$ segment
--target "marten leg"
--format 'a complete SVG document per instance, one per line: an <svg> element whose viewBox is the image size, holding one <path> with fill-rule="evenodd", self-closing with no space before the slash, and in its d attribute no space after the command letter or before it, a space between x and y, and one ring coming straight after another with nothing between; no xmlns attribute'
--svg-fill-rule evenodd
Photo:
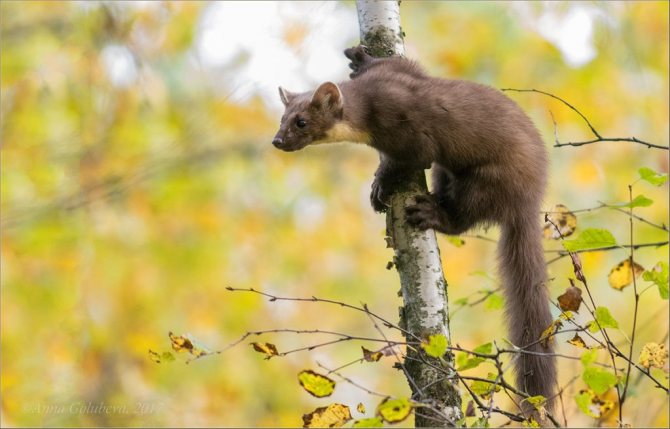
<svg viewBox="0 0 670 429"><path fill-rule="evenodd" d="M366 71L374 62L378 60L369 55L365 50L365 47L362 45L358 45L358 46L346 49L344 53L347 58L351 60L349 67L354 71L349 75L352 79Z"/></svg>
<svg viewBox="0 0 670 429"><path fill-rule="evenodd" d="M435 165L433 169L433 192L429 195L420 195L415 198L415 204L406 208L407 219L410 224L422 230L431 228L444 233L452 235L460 234L470 229L476 224L483 221L496 220L494 201L498 200L501 196L496 197L491 193L500 191L495 185L494 181L486 180L490 173L484 167L460 176L456 176L442 167Z"/></svg>
<svg viewBox="0 0 670 429"><path fill-rule="evenodd" d="M406 182L411 174L416 171L419 167L403 164L396 161L385 154L381 153L381 159L380 164L375 174L370 197L372 207L378 212L384 212L387 210L390 196L397 188L399 184Z"/></svg>
<svg viewBox="0 0 670 429"><path fill-rule="evenodd" d="M416 78L426 78L427 76L423 71L418 64L401 57L388 57L374 58L366 52L366 48L362 45L355 47L349 48L344 51L345 56L351 60L349 67L354 71L350 74L350 78L354 79L372 68L382 65L389 71L393 71L397 73L410 75Z"/></svg>

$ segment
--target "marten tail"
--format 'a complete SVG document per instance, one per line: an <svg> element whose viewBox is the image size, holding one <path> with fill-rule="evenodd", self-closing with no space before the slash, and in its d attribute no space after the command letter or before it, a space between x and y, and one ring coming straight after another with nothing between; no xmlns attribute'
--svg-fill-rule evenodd
<svg viewBox="0 0 670 429"><path fill-rule="evenodd" d="M530 353L521 353L517 356L515 366L517 387L532 396L541 395L548 399L546 407L551 413L552 405L552 398L556 384L556 365L555 358L531 353L553 353L552 340L540 344L539 340L542 334L552 323L546 279L546 266L541 239L541 227L537 216L538 210L534 210L526 217L517 219L502 225L502 234L498 248L499 270L503 286L506 303L505 310L509 327L510 339L514 345ZM526 415L535 414L531 405L526 402L523 408Z"/></svg>

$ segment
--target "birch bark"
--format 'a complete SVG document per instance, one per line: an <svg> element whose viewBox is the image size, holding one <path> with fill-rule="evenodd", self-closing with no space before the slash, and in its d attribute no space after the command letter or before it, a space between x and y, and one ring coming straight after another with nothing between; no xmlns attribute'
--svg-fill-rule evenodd
<svg viewBox="0 0 670 429"><path fill-rule="evenodd" d="M448 314L447 285L443 273L435 231L418 231L406 223L404 208L413 201L415 195L427 192L425 175L422 170L416 174L391 197L390 208L387 213L387 230L388 240L395 252L394 262L400 278L404 306L400 308L401 325L415 338L426 338L432 334L442 334L450 341ZM462 417L461 401L453 368L453 356L448 353L442 361L427 356L420 351L408 349L404 365L405 373L413 393L413 399L430 405L430 408L417 408L415 415L415 427L455 426ZM361 43L367 47L371 55L378 57L404 55L403 33L400 24L399 3L395 1L357 0L356 4L358 13ZM448 377L443 376L446 368Z"/></svg>

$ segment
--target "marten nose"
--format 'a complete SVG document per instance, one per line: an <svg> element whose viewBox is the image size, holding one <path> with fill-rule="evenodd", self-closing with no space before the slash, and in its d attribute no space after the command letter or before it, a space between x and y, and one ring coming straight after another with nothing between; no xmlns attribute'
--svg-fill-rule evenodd
<svg viewBox="0 0 670 429"><path fill-rule="evenodd" d="M272 144L276 147L277 147L281 146L282 142L282 139L278 137L275 137L272 142Z"/></svg>

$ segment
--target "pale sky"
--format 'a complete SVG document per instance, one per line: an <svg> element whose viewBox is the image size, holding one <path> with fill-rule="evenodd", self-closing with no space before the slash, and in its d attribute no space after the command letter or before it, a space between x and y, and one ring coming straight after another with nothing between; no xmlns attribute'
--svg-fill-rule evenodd
<svg viewBox="0 0 670 429"><path fill-rule="evenodd" d="M211 3L198 24L193 49L193 56L200 66L224 76L227 94L233 100L242 101L259 94L268 106L281 111L281 104L277 95L278 84L294 91L305 91L326 80L342 80L347 78L349 70L342 56L343 48L358 43L358 24L355 7L337 2L249 1L228 1ZM530 31L534 31L558 48L568 66L577 68L587 64L598 54L593 44L594 19L604 17L601 11L587 3L574 3L546 2L539 18L531 12L532 5L525 2L511 2L510 9ZM102 52L103 62L112 83L118 86L130 86L137 78L136 62L129 50L119 45L108 45ZM128 7L159 7L157 2L133 2ZM286 39L294 40L292 44L285 43Z"/></svg>

